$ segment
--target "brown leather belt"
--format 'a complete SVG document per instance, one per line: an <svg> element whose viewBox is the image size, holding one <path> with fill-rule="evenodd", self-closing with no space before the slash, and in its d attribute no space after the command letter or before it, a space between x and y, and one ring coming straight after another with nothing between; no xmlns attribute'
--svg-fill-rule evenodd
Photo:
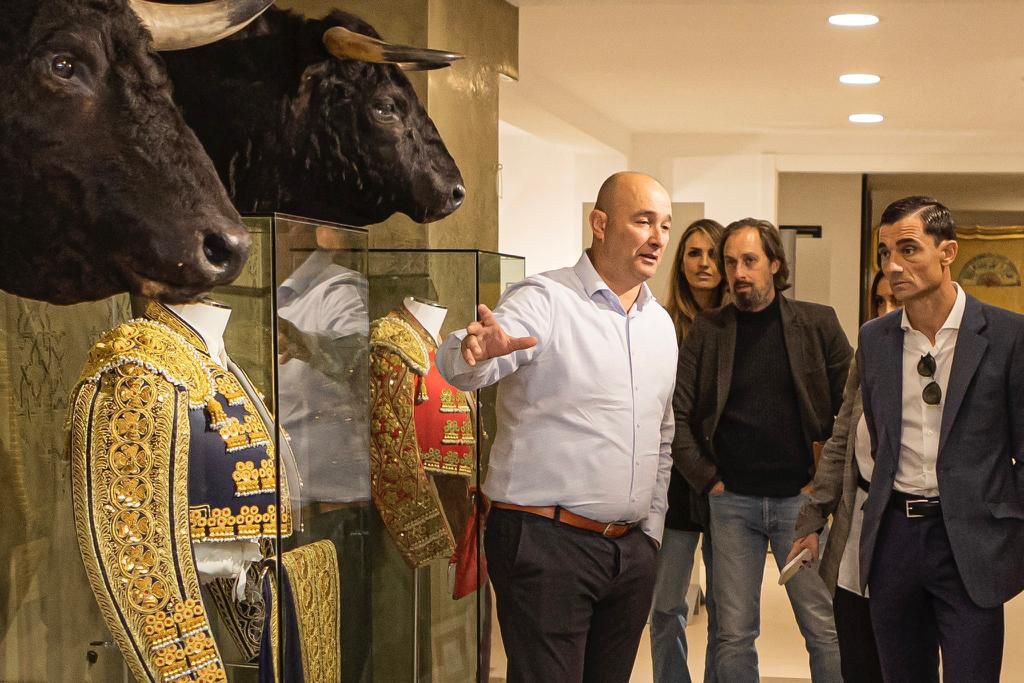
<svg viewBox="0 0 1024 683"><path fill-rule="evenodd" d="M492 507L502 509L524 512L555 520L570 526L597 533L609 538L619 538L637 526L639 522L625 523L618 522L606 523L597 521L578 515L558 506L527 506L501 502L492 502Z"/></svg>

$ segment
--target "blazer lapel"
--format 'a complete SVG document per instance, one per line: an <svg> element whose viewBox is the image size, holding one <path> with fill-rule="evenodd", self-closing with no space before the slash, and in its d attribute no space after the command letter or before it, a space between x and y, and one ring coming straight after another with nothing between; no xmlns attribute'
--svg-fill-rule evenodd
<svg viewBox="0 0 1024 683"><path fill-rule="evenodd" d="M794 382L798 387L802 384L799 380L799 372L804 366L804 354L803 341L805 336L803 319L786 298L780 293L776 295L782 297L780 304L780 314L783 330L785 343Z"/></svg>
<svg viewBox="0 0 1024 683"><path fill-rule="evenodd" d="M807 446L811 444L811 428L815 423L815 415L807 389L804 371L806 367L805 350L804 344L807 337L803 318L787 298L778 292L776 296L781 297L780 304L780 315L790 372L796 393L800 410L801 424Z"/></svg>
<svg viewBox="0 0 1024 683"><path fill-rule="evenodd" d="M882 342L881 357L876 377L878 378L875 388L879 399L877 403L883 414L879 417L887 438L886 442L890 448L891 462L894 469L898 461L902 429L903 361L904 332L901 326L902 315L893 315L891 322L887 326Z"/></svg>
<svg viewBox="0 0 1024 683"><path fill-rule="evenodd" d="M968 295L962 322L959 330L950 373L943 410L938 452L941 454L964 398L967 389L983 357L988 345L987 340L980 333L987 323L980 303Z"/></svg>
<svg viewBox="0 0 1024 683"><path fill-rule="evenodd" d="M717 429L718 420L723 412L729 393L734 362L736 338L736 318L734 306L728 305L723 309L721 337L717 346L718 350L717 396L714 429L712 433Z"/></svg>

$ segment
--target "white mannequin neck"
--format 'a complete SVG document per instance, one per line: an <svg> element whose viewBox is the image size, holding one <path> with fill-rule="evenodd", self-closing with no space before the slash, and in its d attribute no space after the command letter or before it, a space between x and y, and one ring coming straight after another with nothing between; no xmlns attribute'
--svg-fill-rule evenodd
<svg viewBox="0 0 1024 683"><path fill-rule="evenodd" d="M438 304L428 303L421 301L410 296L403 299L403 306L423 327L432 337L437 342L441 328L447 314L447 308Z"/></svg>
<svg viewBox="0 0 1024 683"><path fill-rule="evenodd" d="M168 305L168 307L197 331L206 343L211 357L222 364L226 364L226 354L223 337L231 312L229 307L210 301L202 301L195 303Z"/></svg>

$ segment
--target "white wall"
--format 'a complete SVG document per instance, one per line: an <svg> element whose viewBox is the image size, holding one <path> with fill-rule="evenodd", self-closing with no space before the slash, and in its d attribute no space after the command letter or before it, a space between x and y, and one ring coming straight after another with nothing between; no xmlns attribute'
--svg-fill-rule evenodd
<svg viewBox="0 0 1024 683"><path fill-rule="evenodd" d="M830 305L836 309L841 324L851 343L855 345L859 326L861 230L861 174L831 174L785 173L778 176L778 215L780 224L797 225L819 225L823 228L821 238L797 237L795 298Z"/></svg>
<svg viewBox="0 0 1024 683"><path fill-rule="evenodd" d="M499 251L526 257L527 274L573 265L579 257L582 246L579 228L583 204L594 200L601 182L608 176L627 167L625 155L611 150L588 150L572 145L542 138L502 121L499 126L499 158L501 165L499 207Z"/></svg>
<svg viewBox="0 0 1024 683"><path fill-rule="evenodd" d="M706 216L726 223L748 215L786 224L819 224L824 227L822 240L797 239L797 297L830 305L836 308L845 331L854 342L859 319L860 276L860 175L864 173L900 174L921 182L910 183L926 194L943 174L997 174L1002 177L999 195L1003 198L1024 196L1024 182L1007 174L1024 174L1024 157L1017 153L1021 145L999 144L982 134L873 134L796 131L792 133L750 134L633 134L630 156L631 166L663 178L675 201L704 202ZM992 176L974 176L973 185L960 193L984 198L980 203L987 208L1019 208L1019 202L993 202ZM961 177L934 188L941 198L959 196L952 188L972 177ZM885 189L874 192L876 213L886 195ZM909 193L901 187L897 196ZM974 205L964 201L965 209Z"/></svg>
<svg viewBox="0 0 1024 683"><path fill-rule="evenodd" d="M995 153L982 135L872 135L796 132L789 134L631 134L628 154L618 151L624 147L622 132L613 130L607 141L595 140L584 128L557 116L531 114L522 97L507 112L521 127L509 125L504 114L500 137L503 189L499 213L499 249L526 256L528 273L564 266L579 257L582 202L592 202L601 181L613 172L627 168L650 173L667 185L673 201L704 204L704 215L724 223L749 215L787 224L823 224L822 240L798 239L798 297L835 306L847 333L854 340L859 319L860 200L859 175L865 172L932 175L953 173L994 174L1024 173L1024 156L1014 153L1020 146L1005 146L1006 154Z"/></svg>
<svg viewBox="0 0 1024 683"><path fill-rule="evenodd" d="M711 218L725 225L740 218L751 217L775 222L776 212L776 174L773 156L762 154L728 155L706 155L677 157L672 160L670 177L666 179L674 202L703 203L705 217Z"/></svg>
<svg viewBox="0 0 1024 683"><path fill-rule="evenodd" d="M986 213L1001 212L1016 214L1024 213L1024 174L919 174L872 174L869 180L874 222L877 223L884 208L892 201L910 195L924 195L934 197L951 209L955 216L959 213Z"/></svg>

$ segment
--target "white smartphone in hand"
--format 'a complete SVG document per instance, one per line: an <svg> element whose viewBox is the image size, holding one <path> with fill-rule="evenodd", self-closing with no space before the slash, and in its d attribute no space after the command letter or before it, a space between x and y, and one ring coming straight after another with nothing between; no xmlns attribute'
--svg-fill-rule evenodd
<svg viewBox="0 0 1024 683"><path fill-rule="evenodd" d="M805 547L801 552L782 568L778 582L779 585L783 585L799 572L803 568L810 565L812 558L811 550Z"/></svg>

